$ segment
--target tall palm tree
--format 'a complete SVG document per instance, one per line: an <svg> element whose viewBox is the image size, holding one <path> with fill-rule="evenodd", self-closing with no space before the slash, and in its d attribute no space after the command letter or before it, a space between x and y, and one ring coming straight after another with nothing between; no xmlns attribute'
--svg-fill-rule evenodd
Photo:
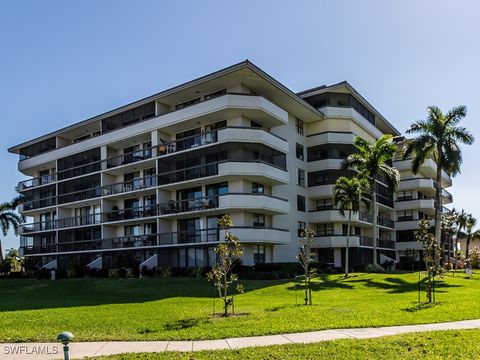
<svg viewBox="0 0 480 360"><path fill-rule="evenodd" d="M362 202L368 210L370 204L369 197L370 193L369 184L367 180L354 177L350 179L342 176L336 182L334 189L334 203L338 209L341 215L345 217L345 212L348 211L347 239L346 240L345 267L345 277L348 277L349 273L349 245L352 214L359 213Z"/></svg>
<svg viewBox="0 0 480 360"><path fill-rule="evenodd" d="M370 183L370 187L372 203L372 218L373 240L373 264L377 266L377 244L378 234L377 217L378 213L377 206L377 191L376 180L379 175L383 175L386 180L389 190L393 192L397 188L400 178L399 171L386 163L392 160L397 151L397 147L393 142L393 135L387 134L381 137L373 143L367 141L360 137L355 137L354 145L357 151L346 158L342 164L342 169L357 169L359 173L359 177L365 178Z"/></svg>
<svg viewBox="0 0 480 360"><path fill-rule="evenodd" d="M18 197L9 202L0 203L0 227L2 232L4 236L6 236L11 226L17 236L19 227L23 222L23 217L17 213L15 211L20 201L20 197ZM0 260L3 259L3 255L1 251L1 240L0 242Z"/></svg>
<svg viewBox="0 0 480 360"><path fill-rule="evenodd" d="M469 257L469 249L471 240L475 239L480 237L480 232L479 230L475 231L473 231L473 229L476 225L477 221L472 215L473 214L468 214L467 217L466 224L465 229L466 227L466 243L465 256L467 260Z"/></svg>
<svg viewBox="0 0 480 360"><path fill-rule="evenodd" d="M436 185L435 208L435 236L440 245L441 241L441 199L442 187L441 183L442 173L442 168L453 176L459 173L462 162L462 153L459 145L464 144L471 145L474 140L473 135L464 127L458 125L461 120L466 116L467 110L465 106L454 107L445 114L436 106L428 106L428 119L419 121L412 123L407 131L408 134L416 134L416 137L407 142L403 152L404 159L413 154L412 165L412 170L415 175L426 159L433 158L436 164Z"/></svg>

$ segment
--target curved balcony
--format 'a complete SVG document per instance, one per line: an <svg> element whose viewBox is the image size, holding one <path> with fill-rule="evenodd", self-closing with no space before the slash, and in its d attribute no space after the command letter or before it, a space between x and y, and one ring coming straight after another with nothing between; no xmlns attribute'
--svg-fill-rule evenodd
<svg viewBox="0 0 480 360"><path fill-rule="evenodd" d="M307 135L307 147L326 144L354 144L355 135L353 133L337 132L331 132L326 132L315 134Z"/></svg>
<svg viewBox="0 0 480 360"><path fill-rule="evenodd" d="M330 184L328 185L321 185L309 187L308 190L309 197L312 199L318 198L333 197L335 184L334 186Z"/></svg>
<svg viewBox="0 0 480 360"><path fill-rule="evenodd" d="M420 166L419 171L420 173L425 174L428 178L432 179L436 179L436 175L437 165L433 159L426 159L424 163ZM412 159L406 159L404 160L394 161L394 166L400 171L412 171ZM442 173L441 180L443 187L448 187L452 185L452 180L450 176L442 169Z"/></svg>
<svg viewBox="0 0 480 360"><path fill-rule="evenodd" d="M323 159L319 160L311 161L307 163L307 167L308 171L312 171L331 170L337 170L341 169L341 165L344 159L345 158L331 158L327 159Z"/></svg>
<svg viewBox="0 0 480 360"><path fill-rule="evenodd" d="M309 211L309 220L311 223L322 222L344 222L344 223L348 221L348 212L345 213L345 217L341 215L339 211L330 207L319 210L315 210ZM356 223L372 225L372 217L371 213L366 213L361 211L354 214L352 212L352 222ZM381 217L377 217L377 225L390 229L394 229L395 225L394 221L390 219Z"/></svg>
<svg viewBox="0 0 480 360"><path fill-rule="evenodd" d="M411 198L413 199L397 200L395 203L395 210L399 211L406 210L422 209L423 211L424 212L430 214L434 212L434 199L415 199Z"/></svg>
<svg viewBox="0 0 480 360"><path fill-rule="evenodd" d="M404 230L416 230L420 219L411 217L405 217L403 218L399 218L395 224L395 230L399 231ZM434 224L434 220L428 220L431 226L435 225Z"/></svg>
<svg viewBox="0 0 480 360"><path fill-rule="evenodd" d="M433 179L429 178L414 178L410 179L404 179L400 180L399 185L397 190L399 191L414 190L420 189L421 190L428 190L435 191L435 182Z"/></svg>

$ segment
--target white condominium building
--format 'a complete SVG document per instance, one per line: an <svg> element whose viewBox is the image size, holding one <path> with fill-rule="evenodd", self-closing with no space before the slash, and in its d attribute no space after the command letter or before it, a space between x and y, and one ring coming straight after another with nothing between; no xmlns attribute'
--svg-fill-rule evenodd
<svg viewBox="0 0 480 360"><path fill-rule="evenodd" d="M222 236L217 227L217 219L229 212L235 225L231 230L244 245L243 265L252 265L267 262L296 262L298 232L309 226L316 232L315 249L320 265L341 266L345 258L346 221L332 204L333 186L339 175L353 176L354 172L341 170L342 159L354 151L353 142L356 135L371 141L386 133L401 135L383 116L346 82L312 89L296 94L247 60L240 63L116 109L12 147L8 150L19 155L18 170L30 178L18 184L18 190L25 197L19 211L31 220L21 227L21 252L39 265L64 269L80 266L111 268L140 266L205 267L215 262L214 248ZM416 246L404 232L415 228L412 222L422 216L432 214L432 163L413 180L408 160L395 162L402 174L401 187L395 196L389 193L381 177L377 181L379 209L379 237L377 241L380 259L398 259L399 251ZM354 216L350 253L351 265L363 265L372 262L371 216L363 210ZM451 179L445 174L445 186L451 185Z"/></svg>

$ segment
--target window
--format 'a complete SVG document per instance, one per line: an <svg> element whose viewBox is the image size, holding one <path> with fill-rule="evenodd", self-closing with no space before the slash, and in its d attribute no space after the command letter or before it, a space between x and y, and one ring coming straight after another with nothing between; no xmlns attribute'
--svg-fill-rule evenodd
<svg viewBox="0 0 480 360"><path fill-rule="evenodd" d="M398 221L409 221L413 220L413 211L411 210L406 210L404 211L398 211L397 213L398 217Z"/></svg>
<svg viewBox="0 0 480 360"><path fill-rule="evenodd" d="M297 210L300 211L305 212L306 207L305 204L305 197L300 195L297 195Z"/></svg>
<svg viewBox="0 0 480 360"><path fill-rule="evenodd" d="M317 210L331 210L334 208L333 205L333 201L331 198L328 198L324 199L318 199L315 201L316 209Z"/></svg>
<svg viewBox="0 0 480 360"><path fill-rule="evenodd" d="M226 94L226 89L222 89L215 92L208 94L204 96L204 100L210 100L223 95Z"/></svg>
<svg viewBox="0 0 480 360"><path fill-rule="evenodd" d="M296 130L299 135L304 135L304 125L302 120L296 119L295 124Z"/></svg>
<svg viewBox="0 0 480 360"><path fill-rule="evenodd" d="M136 236L141 235L141 225L128 225L130 226L125 226L125 236Z"/></svg>
<svg viewBox="0 0 480 360"><path fill-rule="evenodd" d="M296 146L296 155L297 159L302 160L303 162L304 158L304 146L300 144L297 143Z"/></svg>
<svg viewBox="0 0 480 360"><path fill-rule="evenodd" d="M265 216L262 214L253 214L253 226L256 227L264 227L265 225Z"/></svg>
<svg viewBox="0 0 480 360"><path fill-rule="evenodd" d="M298 226L297 225L298 229L298 234L296 234L300 237L302 237L304 230L306 230L306 222L300 221L297 222Z"/></svg>
<svg viewBox="0 0 480 360"><path fill-rule="evenodd" d="M399 242L414 242L416 241L415 237L414 230L399 230L401 231L396 231L396 241Z"/></svg>
<svg viewBox="0 0 480 360"><path fill-rule="evenodd" d="M264 190L264 185L259 183L253 182L252 183L252 193L262 193L263 195L265 188Z"/></svg>
<svg viewBox="0 0 480 360"><path fill-rule="evenodd" d="M254 248L254 255L253 253L254 259L254 264L260 264L265 263L265 245L255 245Z"/></svg>
<svg viewBox="0 0 480 360"><path fill-rule="evenodd" d="M322 224L318 224L316 228L316 235L319 236L330 236L334 235L334 224L332 223L324 223Z"/></svg>
<svg viewBox="0 0 480 360"><path fill-rule="evenodd" d="M175 106L175 110L183 109L184 108L198 103L202 100L200 98L196 98L176 105Z"/></svg>
<svg viewBox="0 0 480 360"><path fill-rule="evenodd" d="M410 191L404 191L398 192L397 201L399 201L412 200L413 196L412 195L412 191L408 190Z"/></svg>
<svg viewBox="0 0 480 360"><path fill-rule="evenodd" d="M305 179L305 170L301 169L298 169L297 176L297 184L304 187L306 186Z"/></svg>

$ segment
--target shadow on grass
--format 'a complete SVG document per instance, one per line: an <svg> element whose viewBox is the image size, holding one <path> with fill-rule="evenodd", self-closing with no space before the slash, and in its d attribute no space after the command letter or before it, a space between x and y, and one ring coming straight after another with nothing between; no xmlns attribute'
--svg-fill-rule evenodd
<svg viewBox="0 0 480 360"><path fill-rule="evenodd" d="M375 288L385 290L389 293L393 294L397 294L418 291L418 286L419 286L417 281L409 282L404 279L395 277L386 277L382 281L378 281L370 280L364 284L368 287ZM442 293L446 292L446 288L453 288L462 287L462 285L448 284L443 281L435 281L435 288L436 292ZM422 291L424 290L426 281L426 277L420 281L420 286Z"/></svg>
<svg viewBox="0 0 480 360"><path fill-rule="evenodd" d="M169 331L178 331L191 328L208 322L210 320L207 318L189 318L185 319L181 319L164 325L164 330Z"/></svg>
<svg viewBox="0 0 480 360"><path fill-rule="evenodd" d="M177 277L166 279L153 278L133 279L115 279L107 278L69 279L53 281L45 280L0 280L0 311L10 311L87 306L140 303L148 302L172 298L212 298L214 293L213 284L205 278L188 278ZM247 292L281 284L288 282L288 280L256 281L244 280L243 283Z"/></svg>
<svg viewBox="0 0 480 360"><path fill-rule="evenodd" d="M417 312L423 310L429 309L442 304L441 302L438 302L434 303L417 303L414 305L410 307L405 308L401 309L406 312L412 312L410 313Z"/></svg>
<svg viewBox="0 0 480 360"><path fill-rule="evenodd" d="M337 274L322 274L312 281L311 285L312 291L328 290L341 289L353 289L357 283L368 283L371 279L368 274L359 274L351 275L346 278ZM286 289L291 290L298 290L303 288L303 282L300 281L296 283L292 281L294 284Z"/></svg>

